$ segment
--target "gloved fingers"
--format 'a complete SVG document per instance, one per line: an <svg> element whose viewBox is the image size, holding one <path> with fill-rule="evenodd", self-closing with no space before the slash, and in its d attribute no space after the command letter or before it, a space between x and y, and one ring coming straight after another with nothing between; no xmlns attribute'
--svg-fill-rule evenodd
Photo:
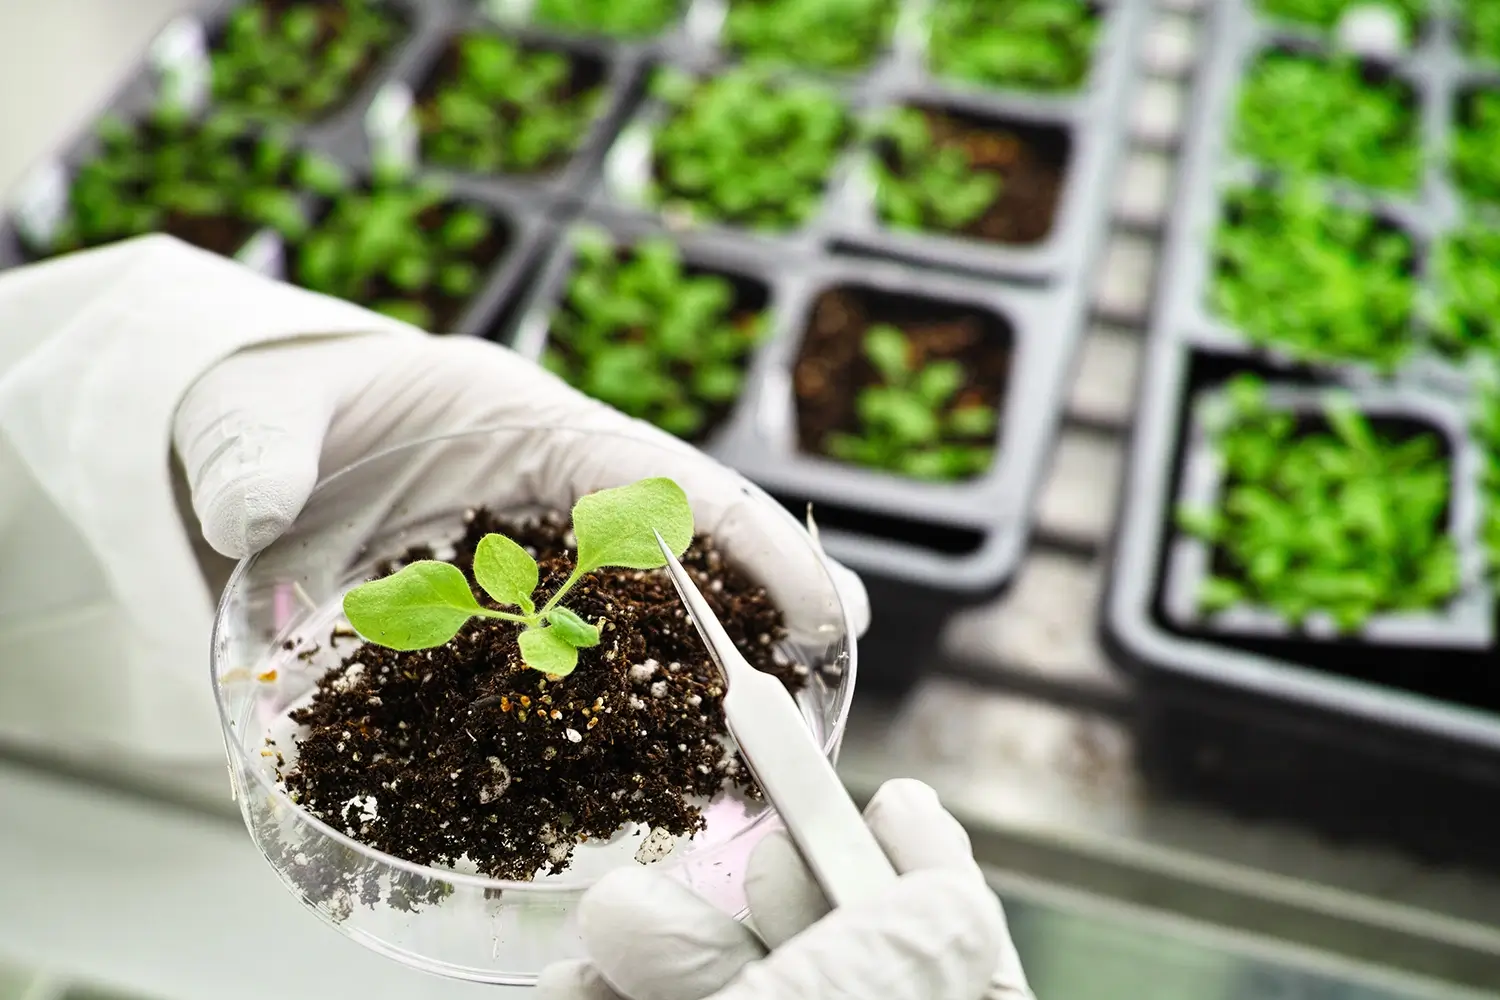
<svg viewBox="0 0 1500 1000"><path fill-rule="evenodd" d="M885 892L861 905L840 908L752 965L711 1000L819 1000L830 997L879 997L883 1000L974 1000L982 995L998 959L1005 932L997 901L984 884L962 873L938 870L908 873Z"/></svg>
<svg viewBox="0 0 1500 1000"><path fill-rule="evenodd" d="M587 961L575 960L555 963L543 970L535 986L539 1000L622 1000L603 978L597 969Z"/></svg>
<svg viewBox="0 0 1500 1000"><path fill-rule="evenodd" d="M927 784L911 779L894 779L883 784L864 810L865 821L897 871L902 874L923 869L948 869L983 880L972 856L970 842L961 825L942 807L935 792ZM831 907L789 836L781 830L766 836L752 853L747 866L746 892L756 925L768 945L774 949L824 917Z"/></svg>
<svg viewBox="0 0 1500 1000"><path fill-rule="evenodd" d="M642 868L628 868L607 874L584 895L579 912L580 931L586 948L601 979L628 1000L702 1000L720 990L750 964L765 956L765 948L753 932L679 883L662 874Z"/></svg>

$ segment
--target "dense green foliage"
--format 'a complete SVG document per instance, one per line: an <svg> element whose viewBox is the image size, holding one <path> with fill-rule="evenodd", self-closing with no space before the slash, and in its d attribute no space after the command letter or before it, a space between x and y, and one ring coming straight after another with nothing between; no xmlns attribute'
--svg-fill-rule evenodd
<svg viewBox="0 0 1500 1000"><path fill-rule="evenodd" d="M929 64L936 75L975 85L1041 91L1063 91L1077 89L1088 75L1100 23L1092 5L1084 0L937 0L930 15Z"/></svg>
<svg viewBox="0 0 1500 1000"><path fill-rule="evenodd" d="M723 30L724 45L750 61L799 66L813 70L852 71L867 67L888 43L898 10L895 0L731 0Z"/></svg>

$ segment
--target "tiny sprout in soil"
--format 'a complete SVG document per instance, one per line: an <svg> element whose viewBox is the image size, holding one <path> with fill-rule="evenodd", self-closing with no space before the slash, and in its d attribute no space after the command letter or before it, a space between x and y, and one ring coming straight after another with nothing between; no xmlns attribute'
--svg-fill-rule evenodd
<svg viewBox="0 0 1500 1000"><path fill-rule="evenodd" d="M77 170L69 192L68 209L49 246L33 248L36 252L60 253L153 232L166 232L197 246L228 256L238 251L258 228L269 227L294 240L306 233L308 213L295 187L335 190L343 180L340 169L326 160L296 151L288 139L273 130L253 128L237 115L221 112L197 121L174 107L162 106L149 119L134 125L108 117L97 128L101 151Z"/></svg>
<svg viewBox="0 0 1500 1000"><path fill-rule="evenodd" d="M896 0L731 0L723 30L724 43L730 50L752 62L793 65L814 70L850 72L860 70L872 63L888 42L896 19Z"/></svg>
<svg viewBox="0 0 1500 1000"><path fill-rule="evenodd" d="M1287 52L1271 52L1262 58L1246 79L1239 106L1235 142L1239 152L1264 163L1298 173L1332 176L1375 188L1409 191L1415 188L1420 174L1420 153L1417 131L1416 99L1409 86L1398 81L1374 82L1356 60L1344 59L1332 62Z"/></svg>
<svg viewBox="0 0 1500 1000"><path fill-rule="evenodd" d="M435 332L444 332L479 287L486 270L503 252L508 238L503 226L482 209L455 203L442 188L388 177L375 179L370 188L347 191L335 199L325 217L293 249L292 274L298 283L310 289L354 301L392 317Z"/></svg>
<svg viewBox="0 0 1500 1000"><path fill-rule="evenodd" d="M1182 530L1214 546L1213 572L1198 597L1207 614L1242 604L1270 607L1296 628L1315 612L1328 613L1342 633L1356 632L1377 613L1432 610L1452 599L1459 587L1458 552L1445 526L1451 474L1441 438L1433 432L1382 433L1346 398L1332 396L1325 407L1322 427L1268 405L1261 382L1253 376L1241 376L1229 383L1225 407L1210 430L1225 471L1225 491L1217 510L1183 508L1177 518Z"/></svg>
<svg viewBox="0 0 1500 1000"><path fill-rule="evenodd" d="M1212 307L1255 344L1275 347L1302 361L1361 361L1390 372L1405 358L1411 347L1410 325L1416 286L1411 272L1414 250L1411 239L1366 213L1326 203L1311 187L1298 185L1279 192L1262 187L1234 190L1227 196L1225 217L1216 236Z"/></svg>
<svg viewBox="0 0 1500 1000"><path fill-rule="evenodd" d="M670 107L670 115L653 136L652 178L649 187L651 200L668 212L682 211L699 220L776 232L794 228L809 220L821 200L835 164L853 129L848 110L836 93L817 84L774 82L753 68L741 68L702 82L672 70L660 70L653 79L653 93Z"/></svg>
<svg viewBox="0 0 1500 1000"><path fill-rule="evenodd" d="M599 110L602 95L600 66L563 51L545 50L492 34L474 34L460 37L440 62L435 82L419 108L424 159L451 169L488 173L531 174L557 169L569 159L587 134Z"/></svg>
<svg viewBox="0 0 1500 1000"><path fill-rule="evenodd" d="M1080 86L1088 74L1099 26L1095 5L1081 0L938 0L930 17L929 64L936 75L976 85L1048 92L1073 90Z"/></svg>
<svg viewBox="0 0 1500 1000"><path fill-rule="evenodd" d="M898 328L883 324L870 327L864 338L863 353L881 377L879 382L861 389L857 399L860 432L830 434L824 446L829 455L851 463L926 480L962 480L982 473L991 465L997 415L989 405L959 397L967 379L959 362L941 359L918 364L912 345Z"/></svg>
<svg viewBox="0 0 1500 1000"><path fill-rule="evenodd" d="M1372 0L1258 0L1259 10L1272 17L1323 28L1334 28L1348 9L1367 4ZM1429 0L1377 0L1380 4L1395 12L1400 18L1406 31L1406 38L1413 37L1415 28L1427 11ZM1487 0L1476 0L1483 4Z"/></svg>
<svg viewBox="0 0 1500 1000"><path fill-rule="evenodd" d="M1475 91L1460 99L1460 108L1452 149L1452 170L1456 181L1463 193L1474 199L1491 203L1500 203L1500 91Z"/></svg>
<svg viewBox="0 0 1500 1000"><path fill-rule="evenodd" d="M1452 355L1461 356L1476 352L1485 357L1500 357L1500 246L1500 231L1480 225L1471 225L1450 235L1439 245L1435 267L1439 293L1434 338L1439 348Z"/></svg>
<svg viewBox="0 0 1500 1000"><path fill-rule="evenodd" d="M536 0L532 17L539 24L574 32L612 36L617 38L636 39L662 32L679 14L683 5L681 0L572 0Z"/></svg>
<svg viewBox="0 0 1500 1000"><path fill-rule="evenodd" d="M403 30L403 23L385 4L366 0L261 0L235 9L211 58L214 99L259 115L310 120L320 118L346 102Z"/></svg>
<svg viewBox="0 0 1500 1000"><path fill-rule="evenodd" d="M564 299L551 317L545 366L590 395L687 440L700 441L715 430L741 393L747 359L766 329L765 292L719 274L686 270L678 247L665 237L647 238L628 250L618 247L604 233L582 231L575 243L576 262Z"/></svg>
<svg viewBox="0 0 1500 1000"><path fill-rule="evenodd" d="M1490 0L1462 0L1461 9L1460 34L1465 50L1472 56L1492 61L1500 61L1500 6Z"/></svg>
<svg viewBox="0 0 1500 1000"><path fill-rule="evenodd" d="M501 534L490 534L481 539L473 557L473 576L485 595L506 611L480 605L462 571L452 563L419 559L392 575L360 585L345 594L344 611L352 627L368 641L402 652L448 644L472 617L512 622L522 627L517 642L526 665L555 678L570 674L578 662L578 650L599 645L600 629L560 602L585 575L610 567L644 570L666 565L655 533L659 533L679 557L693 540L693 516L684 491L672 480L657 478L584 496L575 504L572 517L578 557L570 575L539 608L532 598L540 580L537 562L521 545Z"/></svg>

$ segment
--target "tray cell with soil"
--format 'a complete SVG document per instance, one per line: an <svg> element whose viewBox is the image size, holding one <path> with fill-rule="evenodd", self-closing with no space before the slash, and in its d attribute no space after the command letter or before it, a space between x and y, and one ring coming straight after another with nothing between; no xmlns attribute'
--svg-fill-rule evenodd
<svg viewBox="0 0 1500 1000"><path fill-rule="evenodd" d="M1001 316L932 299L896 295L870 287L847 285L826 289L814 299L793 373L799 447L803 452L875 471L928 482L957 482L982 476L994 465L1015 334Z"/></svg>
<svg viewBox="0 0 1500 1000"><path fill-rule="evenodd" d="M338 184L339 172L333 164L297 149L284 134L250 125L238 116L221 112L196 117L164 104L137 121L108 117L95 126L93 151L72 171L63 208L46 232L31 233L26 248L33 257L55 255L155 232L163 232L226 257L241 251L256 232L270 228L285 238L301 238L309 226L309 208L299 189L329 190Z"/></svg>
<svg viewBox="0 0 1500 1000"><path fill-rule="evenodd" d="M1101 27L1100 6L1087 0L935 0L927 17L926 61L929 71L941 81L969 86L1047 93L1065 93L1078 90L1088 77Z"/></svg>
<svg viewBox="0 0 1500 1000"><path fill-rule="evenodd" d="M416 97L422 159L432 165L456 171L494 175L540 176L558 173L586 141L604 107L606 67L602 58L558 46L524 41L489 32L471 32L454 39L438 58L426 82L419 87Z"/></svg>
<svg viewBox="0 0 1500 1000"><path fill-rule="evenodd" d="M714 435L728 418L745 387L748 363L768 330L770 288L758 279L695 266L687 261L678 245L664 235L649 236L630 245L617 244L605 231L581 227L573 238L573 264L547 326L543 364L589 395L691 442L702 443Z"/></svg>
<svg viewBox="0 0 1500 1000"><path fill-rule="evenodd" d="M431 332L449 332L500 260L512 249L518 235L511 221L484 205L455 198L442 185L387 174L348 188L329 200L320 218L301 239L288 242L287 277L301 286L352 301Z"/></svg>
<svg viewBox="0 0 1500 1000"><path fill-rule="evenodd" d="M1330 364L1353 362L1391 373L1410 355L1415 344L1412 325L1416 292L1416 243L1407 233L1369 211L1332 202L1311 185L1295 184L1281 187L1252 186L1229 189L1223 196L1223 214L1213 241L1213 268L1207 303L1213 315L1232 326L1252 344L1305 363Z"/></svg>
<svg viewBox="0 0 1500 1000"><path fill-rule="evenodd" d="M214 662L237 788L251 833L292 890L329 922L409 964L460 978L526 985L549 962L583 954L572 910L586 886L615 867L654 863L733 914L743 909L744 855L775 819L728 735L722 708L724 685L664 572L654 530L676 550L749 662L779 678L798 700L820 744L833 747L853 681L832 581L809 580L808 605L788 619L738 558L758 541L739 536L731 550L696 530L689 499L672 479L651 478L583 495L569 515L517 501L533 486L494 475L498 457L552 435L578 448L609 446L586 434L557 428L517 428L411 445L332 477L307 508L313 534L344 520L420 467L485 487L499 502L463 510L419 484L409 504L393 506L393 527L356 553L345 571L309 554L309 538L287 538L241 568L220 613ZM750 502L768 516L786 518L773 501L747 486ZM829 618L802 613L828 603ZM752 553L758 574L774 569ZM676 451L656 445L669 467ZM618 444L651 450L643 438Z"/></svg>
<svg viewBox="0 0 1500 1000"><path fill-rule="evenodd" d="M407 18L391 3L376 0L257 0L233 10L214 41L210 55L213 98L218 102L258 116L316 122L343 109L408 31Z"/></svg>
<svg viewBox="0 0 1500 1000"><path fill-rule="evenodd" d="M774 77L754 67L741 67L704 80L675 70L658 70L652 81L652 94L663 107L662 119L649 128L649 151L640 175L616 180L616 187L635 186L632 194L673 222L688 226L706 224L778 235L807 226L818 213L843 152L854 136L854 122L845 102L836 91L821 84Z"/></svg>
<svg viewBox="0 0 1500 1000"><path fill-rule="evenodd" d="M1479 645L1488 641L1491 625L1487 596L1479 587L1484 558L1478 547L1477 454L1462 445L1463 425L1439 408L1393 395L1362 400L1347 392L1266 385L1257 375L1241 374L1197 398L1174 521L1179 534L1169 557L1164 598L1166 614L1177 626L1219 634L1406 645Z"/></svg>
<svg viewBox="0 0 1500 1000"><path fill-rule="evenodd" d="M1233 136L1234 151L1268 166L1294 174L1325 176L1380 190L1414 193L1422 168L1418 129L1419 95L1410 84L1375 65L1347 58L1330 59L1273 48L1253 63L1243 81Z"/></svg>
<svg viewBox="0 0 1500 1000"><path fill-rule="evenodd" d="M1072 141L1062 127L1013 123L933 107L905 106L888 111L875 127L872 166L876 215L881 225L903 232L930 234L1012 246L1034 246L1052 234L1067 175Z"/></svg>
<svg viewBox="0 0 1500 1000"><path fill-rule="evenodd" d="M719 43L733 55L750 63L796 67L811 71L845 73L863 72L887 50L897 20L898 4L893 0L729 0Z"/></svg>

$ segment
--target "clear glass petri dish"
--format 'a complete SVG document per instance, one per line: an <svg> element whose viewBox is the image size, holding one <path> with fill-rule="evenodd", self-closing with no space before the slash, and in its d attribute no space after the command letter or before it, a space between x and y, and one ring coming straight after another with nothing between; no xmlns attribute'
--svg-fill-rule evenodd
<svg viewBox="0 0 1500 1000"><path fill-rule="evenodd" d="M340 470L320 483L290 533L237 567L220 602L214 630L211 669L236 799L253 840L291 892L330 925L364 945L409 966L449 977L496 984L530 985L548 963L583 956L575 910L583 891L610 870L635 864L646 829L621 830L608 842L580 845L568 870L531 881L507 881L452 869L419 865L366 846L296 806L278 781L277 753L296 763L289 712L307 699L321 677L354 649L358 639L331 645L329 635L341 623L343 592L371 576L372 567L417 545L432 545L438 553L463 533L466 513L477 506L515 515L566 508L580 494L652 475L670 475L685 487L703 531L706 513L724 512L725 491L693 480L702 457L661 439L542 426L511 425L442 436L393 448ZM732 509L718 520L727 555L760 582L788 614L790 634L778 651L807 670L808 683L798 698L802 714L830 760L836 760L855 683L856 650L837 591L805 530L776 501L736 475ZM779 821L768 804L725 791L703 805L707 828L691 838L679 838L655 867L735 916L745 915L744 878L748 853ZM638 449L629 478L588 459L621 448ZM797 578L795 609L780 599L789 575ZM532 456L565 456L543 465Z"/></svg>

